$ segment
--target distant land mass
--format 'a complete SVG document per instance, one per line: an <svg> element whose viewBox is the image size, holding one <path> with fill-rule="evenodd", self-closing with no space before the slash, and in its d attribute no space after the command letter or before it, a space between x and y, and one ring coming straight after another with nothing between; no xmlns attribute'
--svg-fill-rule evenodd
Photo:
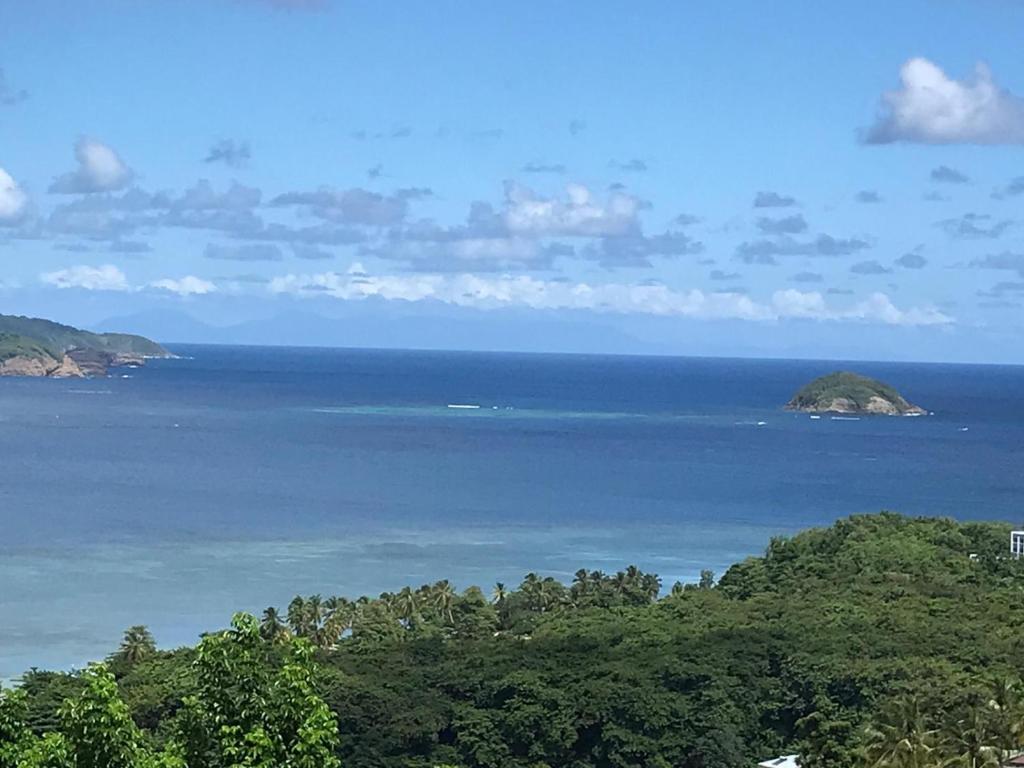
<svg viewBox="0 0 1024 768"><path fill-rule="evenodd" d="M146 358L162 358L172 356L163 346L142 336L116 333L98 334L43 319L0 314L0 376L72 377L105 376L110 367L144 365Z"/></svg>
<svg viewBox="0 0 1024 768"><path fill-rule="evenodd" d="M799 390L786 406L787 410L815 413L828 412L846 414L918 416L927 413L924 409L910 403L889 384L851 372L835 372L815 379Z"/></svg>

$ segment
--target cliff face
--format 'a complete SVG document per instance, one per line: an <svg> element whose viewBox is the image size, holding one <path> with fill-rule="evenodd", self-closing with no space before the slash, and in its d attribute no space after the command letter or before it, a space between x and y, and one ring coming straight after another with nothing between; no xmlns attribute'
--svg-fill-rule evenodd
<svg viewBox="0 0 1024 768"><path fill-rule="evenodd" d="M35 356L19 355L0 361L0 376L25 376L63 378L82 377L86 375L74 360L68 355L64 355L60 361L49 355Z"/></svg>

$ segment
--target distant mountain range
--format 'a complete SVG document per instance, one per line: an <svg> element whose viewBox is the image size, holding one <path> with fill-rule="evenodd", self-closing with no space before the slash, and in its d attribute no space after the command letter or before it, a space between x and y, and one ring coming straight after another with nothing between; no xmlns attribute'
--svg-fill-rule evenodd
<svg viewBox="0 0 1024 768"><path fill-rule="evenodd" d="M0 376L74 377L104 375L111 366L143 364L146 358L172 356L162 345L142 336L119 333L95 333L44 319L10 315L0 315Z"/></svg>

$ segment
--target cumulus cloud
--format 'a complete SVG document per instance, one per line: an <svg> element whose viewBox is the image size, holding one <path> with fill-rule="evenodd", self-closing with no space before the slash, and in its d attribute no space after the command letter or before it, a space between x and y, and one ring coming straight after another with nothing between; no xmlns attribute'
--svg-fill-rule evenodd
<svg viewBox="0 0 1024 768"><path fill-rule="evenodd" d="M9 225L16 224L22 221L27 211L28 205L28 197L12 177L4 169L0 167L0 225Z"/></svg>
<svg viewBox="0 0 1024 768"><path fill-rule="evenodd" d="M940 165L930 171L930 177L932 181L937 183L960 184L964 184L969 182L969 177L963 173L946 165Z"/></svg>
<svg viewBox="0 0 1024 768"><path fill-rule="evenodd" d="M116 266L108 264L97 267L80 265L45 273L39 276L42 282L60 289L74 288L92 291L115 291L120 292L132 290L125 274Z"/></svg>
<svg viewBox="0 0 1024 768"><path fill-rule="evenodd" d="M757 218L757 226L760 231L766 234L774 235L781 234L797 234L805 232L809 227L802 214L796 214L776 219L764 217Z"/></svg>
<svg viewBox="0 0 1024 768"><path fill-rule="evenodd" d="M152 248L147 242L127 240L116 240L110 244L110 251L114 253L134 255L151 252Z"/></svg>
<svg viewBox="0 0 1024 768"><path fill-rule="evenodd" d="M881 203L882 199L878 192L871 190L862 190L855 194L855 200L860 203L869 204Z"/></svg>
<svg viewBox="0 0 1024 768"><path fill-rule="evenodd" d="M805 283L818 283L823 282L824 278L820 273L806 271L805 271L794 274L790 279L794 282Z"/></svg>
<svg viewBox="0 0 1024 768"><path fill-rule="evenodd" d="M251 209L259 205L263 193L257 188L247 187L234 181L227 190L221 193L216 192L208 180L201 179L177 198L169 198L162 204L160 199L155 200L154 205L164 205L173 211L198 210L217 210L240 211Z"/></svg>
<svg viewBox="0 0 1024 768"><path fill-rule="evenodd" d="M833 309L827 305L823 296L817 292L804 293L793 289L787 289L773 294L773 303L781 317L838 320L855 320L892 325L916 326L945 325L953 322L952 318L936 309L931 307L902 310L894 305L890 298L884 293L878 292L871 294L868 298L845 309Z"/></svg>
<svg viewBox="0 0 1024 768"><path fill-rule="evenodd" d="M89 138L82 138L75 145L75 155L78 165L77 169L54 179L49 188L50 193L80 194L115 191L126 187L131 181L134 175L132 170L125 164L115 150L100 141Z"/></svg>
<svg viewBox="0 0 1024 768"><path fill-rule="evenodd" d="M925 257L915 250L904 254L895 260L895 265L908 269L922 269L927 265L928 261Z"/></svg>
<svg viewBox="0 0 1024 768"><path fill-rule="evenodd" d="M791 289L775 292L768 302L758 302L736 291L677 290L657 282L595 284L557 280L542 280L531 276L427 275L370 276L360 264L357 271L283 275L270 280L269 289L272 293L302 296L329 296L342 300L380 299L408 301L436 301L459 306L487 309L506 307L581 310L615 313L630 313L708 319L736 319L764 321L792 318L835 321L849 320L901 325L937 325L953 322L951 318L932 308L899 309L885 294L876 293L863 302L844 308L831 307L819 292L806 293Z"/></svg>
<svg viewBox="0 0 1024 768"><path fill-rule="evenodd" d="M207 280L191 275L180 278L166 278L154 281L149 284L150 288L169 292L184 297L198 295L204 295L215 292L217 289L215 284Z"/></svg>
<svg viewBox="0 0 1024 768"><path fill-rule="evenodd" d="M643 160L638 158L634 158L624 161L611 160L610 167L621 172L638 173L648 171L648 164Z"/></svg>
<svg viewBox="0 0 1024 768"><path fill-rule="evenodd" d="M1000 88L986 65L978 63L972 76L962 80L951 79L939 66L924 58L914 58L903 64L900 73L900 88L883 94L877 120L864 137L868 143L881 144L901 141L938 144L964 143L983 144L1024 144L1024 100Z"/></svg>
<svg viewBox="0 0 1024 768"><path fill-rule="evenodd" d="M216 192L207 180L201 180L178 196L164 192L155 194L133 187L120 194L91 194L55 207L45 225L51 234L84 236L93 239L118 239L142 227L174 227L222 231L238 236L263 230L263 222L253 211L262 198L260 190L234 183L223 192Z"/></svg>
<svg viewBox="0 0 1024 768"><path fill-rule="evenodd" d="M16 88L10 84L2 67L0 68L0 105L7 106L13 106L21 103L25 101L29 98L28 90Z"/></svg>
<svg viewBox="0 0 1024 768"><path fill-rule="evenodd" d="M45 221L45 233L60 236L71 236L84 237L94 240L118 240L130 234L140 227L154 222L154 218L147 208L138 209L131 207L129 201L124 196L120 197L98 195L79 199L69 203L56 206Z"/></svg>
<svg viewBox="0 0 1024 768"><path fill-rule="evenodd" d="M990 290L984 291L978 291L978 296L990 298L1001 299L1008 297L1018 298L1019 297L1024 298L1024 282L1004 281L995 284Z"/></svg>
<svg viewBox="0 0 1024 768"><path fill-rule="evenodd" d="M234 261L279 261L283 258L280 250L276 245L268 244L249 244L234 246L211 244L207 245L204 251L204 256L208 259Z"/></svg>
<svg viewBox="0 0 1024 768"><path fill-rule="evenodd" d="M572 183L566 187L566 198L545 198L534 193L531 189L514 182L506 182L503 218L510 233L526 236L606 237L627 235L639 232L638 212L645 206L638 198L620 191L612 192L605 201L598 200L586 186Z"/></svg>
<svg viewBox="0 0 1024 768"><path fill-rule="evenodd" d="M773 191L761 191L756 194L752 207L759 208L786 207L791 207L798 204L795 198L787 195L783 195Z"/></svg>
<svg viewBox="0 0 1024 768"><path fill-rule="evenodd" d="M655 236L645 236L638 233L634 234L606 237L588 245L581 253L584 257L595 261L605 268L630 267L652 267L651 257L673 257L701 253L704 248L703 244L682 232L666 232Z"/></svg>
<svg viewBox="0 0 1024 768"><path fill-rule="evenodd" d="M255 233L263 227L263 221L252 211L261 202L262 194L260 190L233 182L224 192L217 192L208 180L202 179L177 197L162 194L153 196L151 207L165 210L159 221L161 225L184 228L217 230L237 235L245 235Z"/></svg>
<svg viewBox="0 0 1024 768"><path fill-rule="evenodd" d="M777 264L777 257L795 256L826 257L850 255L870 247L870 242L858 237L844 238L836 238L827 234L821 234L812 240L806 241L784 236L773 239L763 239L742 243L737 247L735 256L737 260L750 264L762 264L766 265Z"/></svg>
<svg viewBox="0 0 1024 768"><path fill-rule="evenodd" d="M388 226L400 223L407 215L410 200L430 195L429 190L419 189L400 190L391 195L384 195L360 188L339 190L323 187L315 191L283 193L270 200L271 207L305 206L317 217L334 222L353 225L378 226Z"/></svg>
<svg viewBox="0 0 1024 768"><path fill-rule="evenodd" d="M1005 186L994 191L992 197L996 199L1003 199L1013 197L1024 194L1024 176L1020 176L1013 179Z"/></svg>
<svg viewBox="0 0 1024 768"><path fill-rule="evenodd" d="M990 254L980 258L972 260L968 265L972 268L1015 271L1024 279L1024 253L1015 253L1006 251L998 254Z"/></svg>
<svg viewBox="0 0 1024 768"><path fill-rule="evenodd" d="M547 163L536 161L526 163L521 170L526 173L541 174L562 174L566 172L566 165L559 163Z"/></svg>
<svg viewBox="0 0 1024 768"><path fill-rule="evenodd" d="M1002 236L1008 228L1012 226L1013 222L1009 220L994 220L992 216L987 214L967 213L958 218L949 219L938 222L938 226L944 230L949 237L975 239L993 239Z"/></svg>
<svg viewBox="0 0 1024 768"><path fill-rule="evenodd" d="M556 244L546 246L533 239L518 237L459 237L447 239L397 239L375 248L364 247L360 252L365 255L372 255L384 260L403 262L408 270L419 272L491 272L551 269L557 255L572 255L572 249Z"/></svg>
<svg viewBox="0 0 1024 768"><path fill-rule="evenodd" d="M248 142L231 139L222 139L213 144L203 162L210 163L223 163L232 168L244 167L251 158L251 151Z"/></svg>
<svg viewBox="0 0 1024 768"><path fill-rule="evenodd" d="M892 270L884 266L876 260L867 260L853 264L850 268L850 272L861 275L873 275L890 274Z"/></svg>

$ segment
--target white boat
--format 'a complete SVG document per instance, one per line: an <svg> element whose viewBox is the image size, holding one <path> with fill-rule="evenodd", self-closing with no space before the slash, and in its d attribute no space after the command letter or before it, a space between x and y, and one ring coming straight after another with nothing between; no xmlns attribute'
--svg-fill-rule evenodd
<svg viewBox="0 0 1024 768"><path fill-rule="evenodd" d="M447 408L452 409L456 409L473 410L478 409L482 406L475 404L448 404Z"/></svg>

